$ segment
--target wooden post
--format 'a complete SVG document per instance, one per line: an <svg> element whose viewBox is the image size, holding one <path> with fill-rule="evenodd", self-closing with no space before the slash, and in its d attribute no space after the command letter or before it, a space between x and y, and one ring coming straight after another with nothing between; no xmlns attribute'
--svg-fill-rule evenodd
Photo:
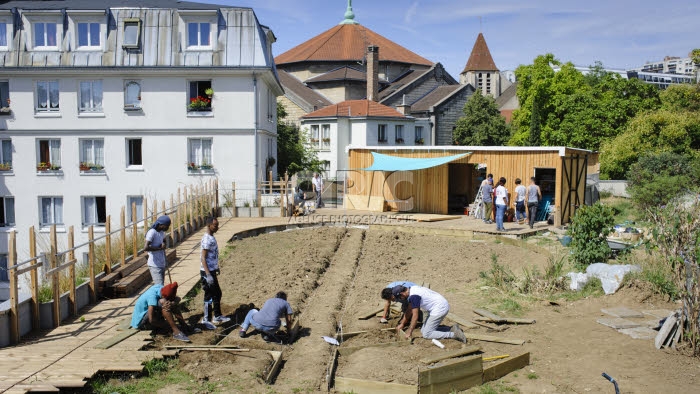
<svg viewBox="0 0 700 394"><path fill-rule="evenodd" d="M70 287L69 300L69 304L71 312L71 316L77 315L76 285L76 276L75 263L71 263L69 270L69 276L71 284ZM74 244L74 227L70 225L68 233L68 245L69 251L67 257L68 261L72 262L75 255L73 250Z"/></svg>
<svg viewBox="0 0 700 394"><path fill-rule="evenodd" d="M151 218L151 223L155 223L155 220L156 222L158 212L157 211L158 207L157 200L154 199L153 204L153 206ZM149 226L145 226L146 229Z"/></svg>
<svg viewBox="0 0 700 394"><path fill-rule="evenodd" d="M59 270L53 272L51 277L52 283L53 305L53 326L57 328L60 324L60 303ZM50 230L50 268L53 269L57 267L57 249L56 226L54 223Z"/></svg>
<svg viewBox="0 0 700 394"><path fill-rule="evenodd" d="M287 210L289 207L289 194L288 183L289 181L288 174L285 170L284 185L284 205L283 216L286 217L288 216ZM293 198L292 201L293 203Z"/></svg>
<svg viewBox="0 0 700 394"><path fill-rule="evenodd" d="M15 231L11 231L9 235L8 252L8 266L13 268L9 269L10 301L10 342L14 344L19 343L20 339L19 307L17 275L17 268L15 267L17 263L16 244L16 235Z"/></svg>
<svg viewBox="0 0 700 394"><path fill-rule="evenodd" d="M215 217L219 217L219 190L218 179L216 179L213 181L214 183L213 197L214 199L214 212L216 212L212 215Z"/></svg>
<svg viewBox="0 0 700 394"><path fill-rule="evenodd" d="M148 216L149 218L148 211L148 203L146 198L143 198L143 214L144 228L148 228ZM154 202L154 208L157 209L157 205L155 199Z"/></svg>
<svg viewBox="0 0 700 394"><path fill-rule="evenodd" d="M177 203L177 223L178 229L182 223L181 220L181 192L179 187L178 186ZM180 234L181 236L183 235L181 234Z"/></svg>
<svg viewBox="0 0 700 394"><path fill-rule="evenodd" d="M107 274L111 273L111 267L112 263L111 256L111 215L108 215L106 219L105 228L105 253L106 257L105 258L105 262L103 270Z"/></svg>
<svg viewBox="0 0 700 394"><path fill-rule="evenodd" d="M94 226L91 225L88 229L88 257L89 279L89 294L91 303L95 303L97 299L96 295L95 276L95 271L94 234Z"/></svg>
<svg viewBox="0 0 700 394"><path fill-rule="evenodd" d="M269 189L269 193L272 194L273 192L273 172L271 171L269 171L269 183L270 181Z"/></svg>
<svg viewBox="0 0 700 394"><path fill-rule="evenodd" d="M126 244L126 237L125 211L125 207L122 205L120 215L120 246L121 250L120 261L121 267L124 267L126 263L126 254L125 250Z"/></svg>
<svg viewBox="0 0 700 394"><path fill-rule="evenodd" d="M35 268L30 271L32 302L32 330L39 330L40 324L39 301L39 291L38 272L38 268ZM29 253L33 265L38 261L34 260L37 256L36 251L36 236L34 226L29 227Z"/></svg>
<svg viewBox="0 0 700 394"><path fill-rule="evenodd" d="M183 219L182 224L186 224L188 221L188 197L187 188L185 187L183 191L183 203L182 207L183 211L182 213ZM187 230L187 225L185 225L185 232L189 232Z"/></svg>
<svg viewBox="0 0 700 394"><path fill-rule="evenodd" d="M175 219L176 213L174 209L175 208L174 201L174 197L172 193L171 192L170 199L170 210L171 218L170 235L173 242L173 246L175 245L176 241L174 234L176 223ZM165 200L162 201L163 211L165 211Z"/></svg>
<svg viewBox="0 0 700 394"><path fill-rule="evenodd" d="M232 182L232 217L237 217L236 194L236 187L235 182Z"/></svg>
<svg viewBox="0 0 700 394"><path fill-rule="evenodd" d="M136 205L134 201L131 206L132 230L132 259L135 259L138 255L138 226Z"/></svg>

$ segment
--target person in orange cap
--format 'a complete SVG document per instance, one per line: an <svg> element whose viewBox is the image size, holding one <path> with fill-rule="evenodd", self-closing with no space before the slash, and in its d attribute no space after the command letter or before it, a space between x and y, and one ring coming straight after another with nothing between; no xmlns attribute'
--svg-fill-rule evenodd
<svg viewBox="0 0 700 394"><path fill-rule="evenodd" d="M191 342L187 336L178 326L175 321L175 318L185 330L191 332L201 332L201 330L189 326L178 309L180 299L177 295L177 291L178 285L176 281L167 285L156 284L147 289L137 300L135 304L131 322L131 327L144 330L156 328L170 327L173 332L173 338L185 342Z"/></svg>

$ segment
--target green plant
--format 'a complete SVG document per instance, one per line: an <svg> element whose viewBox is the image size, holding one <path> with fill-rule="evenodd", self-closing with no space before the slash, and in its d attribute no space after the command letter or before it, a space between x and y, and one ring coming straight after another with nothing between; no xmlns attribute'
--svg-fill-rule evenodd
<svg viewBox="0 0 700 394"><path fill-rule="evenodd" d="M531 380L538 379L538 375L534 372L530 372L529 374L528 372L527 378Z"/></svg>
<svg viewBox="0 0 700 394"><path fill-rule="evenodd" d="M206 90L205 88L205 93L208 97L212 97L214 93L213 89L211 88L207 88Z"/></svg>
<svg viewBox="0 0 700 394"><path fill-rule="evenodd" d="M632 164L627 172L628 188L632 201L640 208L645 209L666 204L678 196L687 192L700 181L700 158L696 155L687 154L683 155L670 152L661 152L654 154L648 154L641 157L636 163Z"/></svg>
<svg viewBox="0 0 700 394"><path fill-rule="evenodd" d="M490 271L483 271L479 273L480 278L484 280L487 285L495 287L507 291L511 289L516 280L516 278L512 271L507 267L498 263L498 258L496 254L492 252L491 256L492 264Z"/></svg>
<svg viewBox="0 0 700 394"><path fill-rule="evenodd" d="M188 107L189 111L207 111L211 110L211 99L206 97L198 96L197 97L191 98Z"/></svg>
<svg viewBox="0 0 700 394"><path fill-rule="evenodd" d="M164 372L168 370L170 366L170 362L165 359L151 359L144 364L144 368L148 376L153 376L160 372Z"/></svg>
<svg viewBox="0 0 700 394"><path fill-rule="evenodd" d="M593 263L606 261L610 253L610 249L607 243L606 237L611 232L614 221L614 215L611 207L597 203L592 206L581 206L577 211L566 233L573 238L570 246L573 260L577 269L585 269L585 267Z"/></svg>

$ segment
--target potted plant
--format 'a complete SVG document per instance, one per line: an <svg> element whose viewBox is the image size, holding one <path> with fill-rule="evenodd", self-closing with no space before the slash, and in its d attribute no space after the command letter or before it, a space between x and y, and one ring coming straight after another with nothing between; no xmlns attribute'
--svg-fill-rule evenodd
<svg viewBox="0 0 700 394"><path fill-rule="evenodd" d="M81 162L79 165L79 169L81 172L84 171L89 171L91 168L91 164L86 162Z"/></svg>
<svg viewBox="0 0 700 394"><path fill-rule="evenodd" d="M198 166L193 162L191 162L187 164L188 170L193 171L198 169Z"/></svg>
<svg viewBox="0 0 700 394"><path fill-rule="evenodd" d="M100 171L104 169L104 166L103 166L99 164L92 164L90 167L91 170Z"/></svg>
<svg viewBox="0 0 700 394"><path fill-rule="evenodd" d="M48 162L49 166L49 170L56 171L60 170L62 167L59 165L57 165L49 163Z"/></svg>
<svg viewBox="0 0 700 394"><path fill-rule="evenodd" d="M2 162L4 163L0 163L0 171L11 171L12 169L12 163L10 162Z"/></svg>
<svg viewBox="0 0 700 394"><path fill-rule="evenodd" d="M205 94L209 97L207 98L212 98L212 97L214 93L213 89L212 88L208 88L205 90Z"/></svg>
<svg viewBox="0 0 700 394"><path fill-rule="evenodd" d="M394 141L397 143L401 143L400 144L404 143L404 139L402 138L398 138Z"/></svg>
<svg viewBox="0 0 700 394"><path fill-rule="evenodd" d="M198 167L203 170L208 170L213 169L213 165L209 163L205 162L204 162Z"/></svg>
<svg viewBox="0 0 700 394"><path fill-rule="evenodd" d="M50 163L46 162L40 162L39 164L38 162L37 168L36 166L37 171L46 171L50 169L51 165Z"/></svg>
<svg viewBox="0 0 700 394"><path fill-rule="evenodd" d="M319 139L317 138L311 138L310 141L312 143L318 143L319 141Z"/></svg>
<svg viewBox="0 0 700 394"><path fill-rule="evenodd" d="M330 143L330 139L331 140L328 136L327 138L324 138L321 140L325 143Z"/></svg>
<svg viewBox="0 0 700 394"><path fill-rule="evenodd" d="M207 97L198 96L194 98L191 98L188 107L188 111L211 111L211 99L205 98Z"/></svg>
<svg viewBox="0 0 700 394"><path fill-rule="evenodd" d="M7 101L7 106L4 106L0 107L0 115L9 115L11 112L10 104L10 100L9 98L5 101Z"/></svg>
<svg viewBox="0 0 700 394"><path fill-rule="evenodd" d="M415 140L415 144L418 145L422 145L424 144L424 140L423 138L419 138Z"/></svg>

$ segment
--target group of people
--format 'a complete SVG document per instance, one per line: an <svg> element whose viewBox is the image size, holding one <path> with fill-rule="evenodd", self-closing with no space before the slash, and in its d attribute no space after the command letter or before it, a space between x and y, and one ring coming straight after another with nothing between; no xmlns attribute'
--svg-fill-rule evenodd
<svg viewBox="0 0 700 394"><path fill-rule="evenodd" d="M506 211L509 204L509 193L505 186L506 178L500 177L497 185L494 188L494 180L492 174L488 174L486 179L483 180L481 186L483 209L483 221L488 224L492 224L493 207L495 204L495 220L498 231L506 231L503 224ZM542 198L542 194L540 188L536 183L535 177L531 177L529 186L525 187L520 178L516 178L515 198L514 205L515 217L519 224L524 224L526 219L530 228L533 229L537 214L537 208Z"/></svg>

